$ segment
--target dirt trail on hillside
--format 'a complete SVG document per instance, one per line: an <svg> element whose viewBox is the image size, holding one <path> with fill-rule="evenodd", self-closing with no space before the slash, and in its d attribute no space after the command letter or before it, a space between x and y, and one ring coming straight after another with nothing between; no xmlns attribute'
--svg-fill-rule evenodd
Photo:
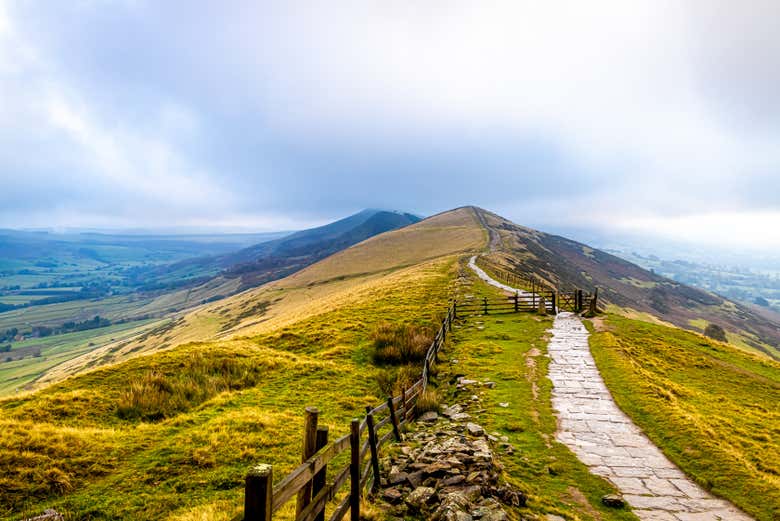
<svg viewBox="0 0 780 521"><path fill-rule="evenodd" d="M693 482L666 457L616 405L600 374L589 349L588 332L577 315L563 311L556 316L547 352L551 360L548 375L553 384L552 403L558 417L557 440L569 447L592 472L609 480L619 489L638 517L644 521L748 521L752 519L727 501L713 496ZM474 257L469 264L481 278L503 289L507 287L494 280L473 264Z"/></svg>
<svg viewBox="0 0 780 521"><path fill-rule="evenodd" d="M481 226L486 229L489 235L489 240L488 247L490 251L495 251L502 246L502 242L499 234L496 230L489 226L485 217L482 212L482 210L477 208L472 208Z"/></svg>

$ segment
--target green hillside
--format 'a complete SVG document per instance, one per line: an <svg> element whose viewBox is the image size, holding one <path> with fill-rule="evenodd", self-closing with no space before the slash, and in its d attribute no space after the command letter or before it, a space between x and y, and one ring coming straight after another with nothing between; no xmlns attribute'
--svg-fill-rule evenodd
<svg viewBox="0 0 780 521"><path fill-rule="evenodd" d="M682 284L653 273L627 261L575 241L520 226L492 213L480 210L485 222L495 235L500 247L493 255L496 260L519 272L533 273L545 280L552 286L561 290L579 288L589 291L599 288L599 298L614 311L632 317L672 324L682 328L703 331L702 323L715 323L730 333L734 344L747 350L780 359L780 324L744 305L733 302L714 294Z"/></svg>
<svg viewBox="0 0 780 521"><path fill-rule="evenodd" d="M604 379L618 404L670 458L703 487L732 501L760 521L773 521L780 518L780 363L748 354L729 345L686 331L612 315L594 322L595 332L591 339L591 349Z"/></svg>
<svg viewBox="0 0 780 521"><path fill-rule="evenodd" d="M52 507L75 519L113 519L228 520L241 510L243 475L250 464L272 462L279 480L300 461L300 423L304 406L318 406L333 433L345 433L348 420L383 399L389 377L402 374L374 362L372 337L377 328L405 324L423 331L438 324L450 298L498 296L497 290L478 281L464 265L469 257L496 245L492 256L508 266L536 265L546 259L537 274L557 283L580 260L551 255L539 248L552 245L543 234L519 227L467 206L367 239L287 277L203 306L135 337L113 342L58 365L49 375L47 388L0 401L0 517L17 520ZM779 364L680 329L610 315L594 321L593 352L606 381L620 405L670 457L701 484L763 520L776 514ZM549 319L529 314L485 317L459 322L443 355L460 360L443 367L434 382L442 399L448 399L454 377L464 371L499 382L494 399L523 405L510 411L493 405L478 413L480 422L510 438L519 451L502 458L506 477L529 495L528 516L559 515L572 520L633 519L630 511L605 509L599 498L615 489L593 474L556 440L545 354ZM601 258L597 251L580 250L585 259ZM289 508L278 519L290 519Z"/></svg>
<svg viewBox="0 0 780 521"><path fill-rule="evenodd" d="M13 520L51 506L80 519L223 519L240 506L243 474L249 465L272 459L281 476L299 461L299 432L294 426L305 406L316 405L324 411L324 421L336 431L366 406L382 398L375 377L379 370L370 361L369 336L375 325L388 319L425 325L437 323L451 293L459 255L484 247L484 233L467 210L437 217L364 243L335 258L327 259L294 277L232 297L206 313L236 327L242 337L208 342L183 342L180 346L75 376L27 396L0 401L0 511ZM410 251L401 263L388 254L398 243L392 234L401 234ZM243 312L268 299L265 321L256 325L260 310L241 318ZM213 320L198 315L180 327L197 335L199 320ZM433 253L424 245L439 232L446 240Z"/></svg>

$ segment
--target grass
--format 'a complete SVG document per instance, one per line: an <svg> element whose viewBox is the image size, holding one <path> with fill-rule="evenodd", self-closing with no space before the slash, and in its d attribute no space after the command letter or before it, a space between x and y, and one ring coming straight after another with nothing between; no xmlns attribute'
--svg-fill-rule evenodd
<svg viewBox="0 0 780 521"><path fill-rule="evenodd" d="M610 509L601 504L601 497L616 492L613 486L605 480L590 473L569 449L555 440L556 420L551 405L551 382L545 377L549 361L546 357L547 331L552 326L552 319L528 313L475 317L459 323L452 336L452 346L442 355L458 362L442 366L441 381L464 375L472 379L497 382L495 389L485 390L482 405L485 410L474 419L488 431L507 437L515 448L515 453L500 455L507 479L529 495L528 508L518 512L525 517L529 512L542 518L547 513L577 520L636 520L635 516L627 510ZM493 290L477 282L468 292L480 295ZM455 403L451 395L444 395L443 403ZM498 406L502 401L510 404L505 408Z"/></svg>
<svg viewBox="0 0 780 521"><path fill-rule="evenodd" d="M413 324L403 324L397 325L387 322L382 322L376 326L371 335L374 350L373 357L374 362L380 365L388 364L393 365L405 365L420 362L425 359L428 349L433 341L434 335L430 328L426 328Z"/></svg>
<svg viewBox="0 0 780 521"><path fill-rule="evenodd" d="M349 419L384 399L374 377L381 370L372 363L372 330L389 315L404 323L436 324L449 296L455 257L447 257L359 280L333 282L337 291L325 284L305 307L280 303L293 316L273 315L274 324L247 336L209 342L190 343L77 376L27 396L0 401L0 509L0 517L18 519L25 513L54 508L78 519L226 519L241 510L243 475L248 467L261 461L274 464L276 480L283 477L300 461L300 427L304 406L315 405L322 411L321 422L329 426L334 436L347 432Z"/></svg>
<svg viewBox="0 0 780 521"><path fill-rule="evenodd" d="M414 407L416 415L420 415L430 411L436 412L440 412L441 406L441 401L440 394L437 389L428 388L421 393L416 402Z"/></svg>
<svg viewBox="0 0 780 521"><path fill-rule="evenodd" d="M462 209L441 214L413 225L374 237L308 267L286 278L241 293L220 301L198 307L184 315L173 328L165 328L99 349L50 372L46 377L53 382L93 367L118 362L142 355L148 355L191 342L261 335L286 327L292 327L302 320L350 305L355 298L380 300L386 297L379 289L387 285L410 285L420 276L419 264L483 248L486 233L478 224L472 210ZM262 311L246 315L246 311L263 302Z"/></svg>
<svg viewBox="0 0 780 521"><path fill-rule="evenodd" d="M729 345L687 331L610 315L591 339L591 349L601 372L617 403L673 461L698 483L715 494L730 500L757 519L763 521L780 520L780 363L746 353Z"/></svg>

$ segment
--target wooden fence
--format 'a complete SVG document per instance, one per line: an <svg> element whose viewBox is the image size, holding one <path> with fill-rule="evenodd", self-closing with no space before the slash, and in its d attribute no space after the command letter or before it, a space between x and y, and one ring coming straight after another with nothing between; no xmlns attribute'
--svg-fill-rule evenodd
<svg viewBox="0 0 780 521"><path fill-rule="evenodd" d="M431 367L437 360L437 356L452 329L452 321L457 317L456 304L452 303L424 359L420 378L400 395L388 397L386 401L373 408L367 407L365 416L351 420L350 432L329 443L327 427L318 427L318 409L308 407L305 412L302 463L273 487L273 465L261 464L251 468L245 478L244 515L237 518L247 521L269 521L276 512L294 498L296 499L295 521L337 521L343 519L349 511L351 521L358 521L360 514L360 499L364 490L376 491L379 486L379 452L383 445L392 440L400 441L402 427L414 419L415 405L428 385ZM349 462L334 469L331 464L336 457L349 451ZM326 518L326 508L331 500L341 499ZM338 497L348 481L350 488L342 497Z"/></svg>
<svg viewBox="0 0 780 521"><path fill-rule="evenodd" d="M454 304L458 316L495 314L525 312L529 311L533 312L537 312L542 302L547 313L555 314L557 312L556 301L556 293L553 291L540 291L540 292L529 294L517 294L504 298L486 298L466 300Z"/></svg>
<svg viewBox="0 0 780 521"><path fill-rule="evenodd" d="M535 276L511 272L505 267L485 257L478 257L477 264L497 280L515 288L523 288L532 295L549 300L548 307L549 312L556 313L559 309L579 313L587 310L594 314L597 310L598 296L598 287L592 293L577 289L567 292L557 291L548 284ZM520 299L524 299L526 308L530 306L535 310L538 305L536 300L529 301L530 297L526 295L520 295ZM487 314L489 310L490 301L487 306L483 306L482 313ZM501 307L496 306L496 311ZM515 297L509 297L510 301Z"/></svg>
<svg viewBox="0 0 780 521"><path fill-rule="evenodd" d="M596 313L598 298L598 288L596 288L593 293L586 292L580 289L569 292L561 292L558 296L558 309L570 311L577 313L587 310L592 313Z"/></svg>
<svg viewBox="0 0 780 521"><path fill-rule="evenodd" d="M245 496L243 516L236 517L248 521L267 521L294 497L296 502L295 521L340 521L349 513L351 521L358 521L360 516L360 498L365 490L377 491L380 483L379 452L386 443L392 440L400 441L402 428L414 418L416 402L428 386L431 367L435 363L456 318L476 314L513 313L539 310L542 301L546 312L556 314L560 301L568 309L581 312L586 304L595 308L597 292L591 295L578 290L560 295L538 279L512 273L484 258L481 263L488 264L491 272L509 285L530 287L531 293L520 293L501 299L474 299L452 303L425 356L419 379L407 389L372 408L367 406L365 416L351 420L349 432L330 442L328 428L318 426L319 410L310 407L305 409L302 463L274 486L272 464L262 464L252 467L245 476ZM334 468L336 458L349 452L349 461ZM339 500L326 517L327 506L335 499Z"/></svg>
<svg viewBox="0 0 780 521"><path fill-rule="evenodd" d="M506 284L512 287L522 289L534 293L538 291L549 290L553 289L537 277L530 275L517 273L509 270L505 267L483 256L478 256L476 262L477 265L498 281Z"/></svg>

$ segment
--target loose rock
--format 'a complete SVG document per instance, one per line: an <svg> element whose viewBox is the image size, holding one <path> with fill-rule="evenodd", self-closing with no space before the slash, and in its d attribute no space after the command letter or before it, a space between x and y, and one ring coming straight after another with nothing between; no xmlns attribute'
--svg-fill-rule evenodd
<svg viewBox="0 0 780 521"><path fill-rule="evenodd" d="M405 499L406 504L417 510L421 510L430 502L431 502L436 492L435 488L421 486L414 489Z"/></svg>
<svg viewBox="0 0 780 521"><path fill-rule="evenodd" d="M423 414L419 417L418 421L427 422L434 422L438 420L438 415L439 414L434 411L428 411Z"/></svg>
<svg viewBox="0 0 780 521"><path fill-rule="evenodd" d="M397 451L383 462L382 468L389 469L379 482L386 487L379 497L391 506L388 512L400 519L410 513L436 521L503 521L508 519L503 506L525 506L525 494L500 480L501 465L494 457L491 442L499 444L500 433L486 437L484 427L469 421L479 410L479 403L456 403L442 409L441 415L427 413L420 417L417 430L408 433ZM479 382L460 377L457 386L478 384ZM514 450L509 443L501 443L500 447L506 451Z"/></svg>
<svg viewBox="0 0 780 521"><path fill-rule="evenodd" d="M623 508L625 505L625 501L621 496L614 494L610 494L602 497L601 500L604 505L609 507L616 508Z"/></svg>
<svg viewBox="0 0 780 521"><path fill-rule="evenodd" d="M470 422L466 424L466 428L468 433L473 436L483 436L484 434L484 429L480 426L474 423Z"/></svg>

